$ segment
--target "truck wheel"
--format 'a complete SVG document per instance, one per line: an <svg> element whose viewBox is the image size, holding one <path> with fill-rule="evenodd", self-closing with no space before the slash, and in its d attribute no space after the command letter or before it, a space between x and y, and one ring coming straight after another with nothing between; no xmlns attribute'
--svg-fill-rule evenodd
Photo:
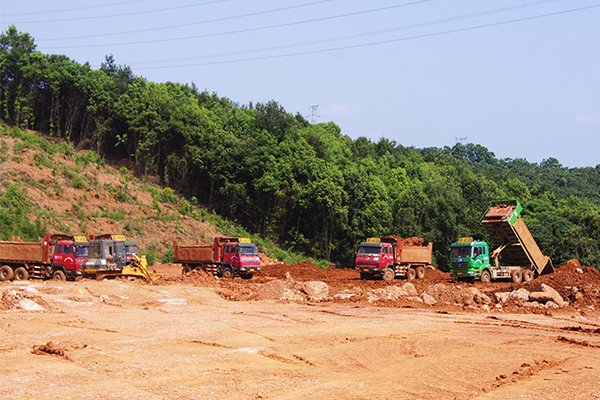
<svg viewBox="0 0 600 400"><path fill-rule="evenodd" d="M182 275L184 275L184 276L190 273L193 270L188 266L187 266L182 269Z"/></svg>
<svg viewBox="0 0 600 400"><path fill-rule="evenodd" d="M406 274L408 280L414 280L417 276L417 272L413 267L409 268Z"/></svg>
<svg viewBox="0 0 600 400"><path fill-rule="evenodd" d="M487 283L491 282L491 276L489 271L486 270L482 272L480 277L480 281L484 283Z"/></svg>
<svg viewBox="0 0 600 400"><path fill-rule="evenodd" d="M523 275L521 271L522 270L514 270L511 275L512 281L515 283L519 283L522 281Z"/></svg>
<svg viewBox="0 0 600 400"><path fill-rule="evenodd" d="M8 281L13 279L14 275L14 273L11 267L7 265L3 265L5 266L0 267L0 281Z"/></svg>
<svg viewBox="0 0 600 400"><path fill-rule="evenodd" d="M52 275L52 279L57 280L62 280L62 281L66 280L66 276L63 271L59 270L56 270Z"/></svg>
<svg viewBox="0 0 600 400"><path fill-rule="evenodd" d="M416 277L419 279L424 279L425 277L425 268L422 266L420 266L416 268Z"/></svg>
<svg viewBox="0 0 600 400"><path fill-rule="evenodd" d="M523 273L523 281L525 282L529 282L533 280L534 278L534 274L532 270L525 270Z"/></svg>
<svg viewBox="0 0 600 400"><path fill-rule="evenodd" d="M387 281L391 281L394 280L395 276L395 271L391 268L386 268L382 276L383 279Z"/></svg>
<svg viewBox="0 0 600 400"><path fill-rule="evenodd" d="M14 276L15 280L28 280L29 278L29 274L27 270L23 267L18 267L14 272Z"/></svg>
<svg viewBox="0 0 600 400"><path fill-rule="evenodd" d="M232 268L230 267L224 267L221 275L224 278L228 279L232 279L236 276L235 275Z"/></svg>

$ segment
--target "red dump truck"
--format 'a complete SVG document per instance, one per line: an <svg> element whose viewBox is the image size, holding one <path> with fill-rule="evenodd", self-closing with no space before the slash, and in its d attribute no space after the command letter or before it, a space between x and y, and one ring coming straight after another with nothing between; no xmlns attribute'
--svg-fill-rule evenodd
<svg viewBox="0 0 600 400"><path fill-rule="evenodd" d="M31 278L69 280L76 280L83 276L81 265L88 255L88 242L86 237L61 234L45 234L42 242L24 242L15 236L12 241L0 241L0 282L13 279L24 280Z"/></svg>
<svg viewBox="0 0 600 400"><path fill-rule="evenodd" d="M390 281L397 277L405 277L411 280L417 278L421 279L425 277L425 272L427 268L435 268L431 265L432 259L432 243L425 244L425 240L421 238L411 238L403 240L397 237L391 236L380 238L368 238L366 242L361 243L356 256L356 269L360 271L362 279L370 279L376 277L381 277L385 280Z"/></svg>
<svg viewBox="0 0 600 400"><path fill-rule="evenodd" d="M245 279L251 279L254 273L260 270L260 260L257 247L247 238L239 238L217 237L212 245L179 245L178 242L174 242L174 262L182 264L182 274L190 273L194 269L199 268L218 276L226 278L233 278L237 275Z"/></svg>

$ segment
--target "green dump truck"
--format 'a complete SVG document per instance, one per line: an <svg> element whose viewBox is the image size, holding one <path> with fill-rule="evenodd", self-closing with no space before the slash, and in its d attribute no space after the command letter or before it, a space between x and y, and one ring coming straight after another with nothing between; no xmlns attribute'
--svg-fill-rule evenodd
<svg viewBox="0 0 600 400"><path fill-rule="evenodd" d="M516 199L494 201L486 212L481 221L493 242L494 250L490 252L486 242L476 241L471 238L462 238L451 245L449 252L451 276L461 279L480 280L485 283L497 279L510 279L514 282L529 281L540 275L555 272L551 259L542 253L530 232L520 216L522 207Z"/></svg>

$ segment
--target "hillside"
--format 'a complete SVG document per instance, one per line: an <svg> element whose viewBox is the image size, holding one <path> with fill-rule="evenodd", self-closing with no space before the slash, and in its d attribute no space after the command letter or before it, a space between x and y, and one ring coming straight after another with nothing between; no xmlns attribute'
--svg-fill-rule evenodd
<svg viewBox="0 0 600 400"><path fill-rule="evenodd" d="M204 243L210 243L215 236L224 235L207 218L223 221L212 215L208 216L205 209L195 206L177 196L168 188L164 189L152 182L152 178L140 180L120 162L107 163L92 152L73 150L64 143L52 145L32 132L28 132L25 138L14 138L5 134L0 136L2 155L0 166L0 194L10 187L17 188L24 196L22 200L27 209L26 215L29 223L42 225L50 232L58 232L76 235L95 235L103 233L125 234L127 238L137 241L143 252L154 251L159 254L166 252L174 240L189 243L199 240ZM10 232L2 231L2 240L10 240ZM37 240L36 236L22 239Z"/></svg>

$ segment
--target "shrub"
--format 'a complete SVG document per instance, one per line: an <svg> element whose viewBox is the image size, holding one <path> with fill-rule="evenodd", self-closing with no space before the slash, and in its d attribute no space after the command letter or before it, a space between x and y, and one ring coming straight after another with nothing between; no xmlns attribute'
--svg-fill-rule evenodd
<svg viewBox="0 0 600 400"><path fill-rule="evenodd" d="M72 187L77 189L81 189L86 188L86 180L79 176L75 176L72 180Z"/></svg>

